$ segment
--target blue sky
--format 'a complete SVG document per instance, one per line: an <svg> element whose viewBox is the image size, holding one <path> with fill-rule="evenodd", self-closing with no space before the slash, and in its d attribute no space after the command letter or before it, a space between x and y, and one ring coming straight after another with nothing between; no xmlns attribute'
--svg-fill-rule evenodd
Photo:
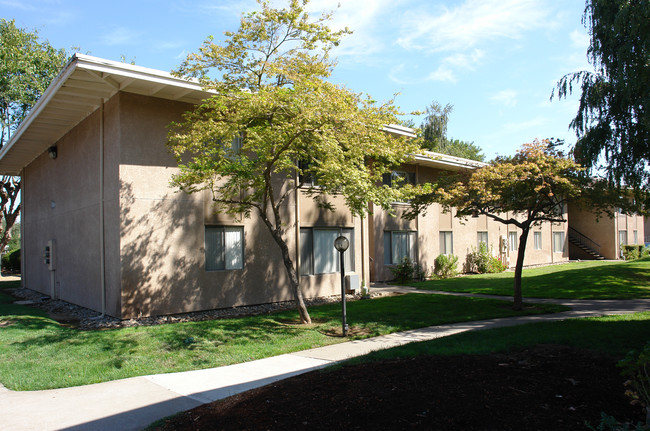
<svg viewBox="0 0 650 431"><path fill-rule="evenodd" d="M357 92L369 93L377 100L389 99L397 92L397 104L406 112L425 109L433 100L454 105L448 131L450 137L473 142L482 148L487 158L513 154L522 144L535 138L556 137L574 144L576 135L567 128L577 109L577 97L550 102L549 97L557 81L566 73L591 68L586 59L588 35L581 21L585 0L340 0L340 7L336 10L337 0L312 0L308 9L313 12L336 9L333 28L348 26L355 33L346 37L334 53L339 62L332 79ZM0 18L16 20L17 26L38 32L54 46L70 50L75 46L83 53L118 61L123 56L141 66L168 71L177 67L187 54L196 50L209 34L221 40L224 31L237 29L241 12L256 9L255 0L204 0L188 1L141 0L104 2L63 0L0 0ZM419 126L422 117L413 117Z"/></svg>

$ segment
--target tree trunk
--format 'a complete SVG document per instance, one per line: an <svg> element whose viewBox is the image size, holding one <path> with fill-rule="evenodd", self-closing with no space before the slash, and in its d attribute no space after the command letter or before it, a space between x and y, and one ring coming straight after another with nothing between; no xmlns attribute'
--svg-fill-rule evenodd
<svg viewBox="0 0 650 431"><path fill-rule="evenodd" d="M14 225L16 220L20 213L21 204L16 202L20 194L21 180L16 177L3 176L0 182L0 210L2 214L0 221L4 221L4 229L0 235L0 250L4 250L11 239L11 230Z"/></svg>
<svg viewBox="0 0 650 431"><path fill-rule="evenodd" d="M515 268L514 284L513 305L513 309L518 311L522 309L522 274L526 245L530 229L530 225L527 225L522 228L522 232L520 238L516 265Z"/></svg>
<svg viewBox="0 0 650 431"><path fill-rule="evenodd" d="M281 234L272 229L268 220L264 220L269 228L274 239L281 251L283 260L290 284L290 287L293 294L297 309L300 315L301 324L311 324L311 320L300 288L299 279L289 251L288 247Z"/></svg>
<svg viewBox="0 0 650 431"><path fill-rule="evenodd" d="M311 324L311 319L307 310L299 283L299 279L288 249L283 240L283 244L281 246L283 259L287 273L297 309L300 315L301 323L306 324Z"/></svg>

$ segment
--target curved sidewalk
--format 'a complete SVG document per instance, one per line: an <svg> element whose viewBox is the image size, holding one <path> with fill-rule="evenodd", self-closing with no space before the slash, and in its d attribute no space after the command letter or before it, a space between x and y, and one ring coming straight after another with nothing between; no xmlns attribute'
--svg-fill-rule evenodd
<svg viewBox="0 0 650 431"><path fill-rule="evenodd" d="M572 310L554 314L494 319L421 328L368 339L352 341L219 368L137 377L84 386L41 391L20 392L10 391L0 386L0 429L7 431L40 430L140 430L156 420L216 400L354 357L378 350L414 342L434 339L467 331L516 325L533 322L560 320L568 318L631 313L650 310L650 299L632 300L555 300L526 298L527 302L552 302L571 306ZM374 288L375 291L435 293L401 287Z"/></svg>

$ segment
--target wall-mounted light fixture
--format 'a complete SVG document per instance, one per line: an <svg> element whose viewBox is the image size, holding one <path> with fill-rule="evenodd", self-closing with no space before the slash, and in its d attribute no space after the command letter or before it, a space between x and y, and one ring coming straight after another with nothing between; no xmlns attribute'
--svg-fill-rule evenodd
<svg viewBox="0 0 650 431"><path fill-rule="evenodd" d="M58 154L57 150L57 146L50 146L47 151L51 159L56 159Z"/></svg>

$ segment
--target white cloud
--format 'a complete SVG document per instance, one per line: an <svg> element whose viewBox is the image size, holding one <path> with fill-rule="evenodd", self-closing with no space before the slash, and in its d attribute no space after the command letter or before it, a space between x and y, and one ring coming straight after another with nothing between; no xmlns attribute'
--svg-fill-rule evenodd
<svg viewBox="0 0 650 431"><path fill-rule="evenodd" d="M516 106L517 102L518 93L514 90L510 89L499 91L499 92L490 97L490 100L500 105L507 107L512 107Z"/></svg>
<svg viewBox="0 0 650 431"><path fill-rule="evenodd" d="M129 29L124 27L118 27L100 37L103 44L111 46L115 45L119 45L134 44L138 42L141 35L140 33Z"/></svg>
<svg viewBox="0 0 650 431"><path fill-rule="evenodd" d="M457 79L452 69L447 66L443 64L438 67L435 71L431 73L427 76L426 80L439 81L445 82L456 83Z"/></svg>
<svg viewBox="0 0 650 431"><path fill-rule="evenodd" d="M335 56L363 57L384 51L385 47L384 34L387 16L390 16L390 12L399 6L400 0L380 0L368 1L348 0L340 1L338 9L331 0L314 0L308 4L308 11L312 14L320 14L326 12L333 12L332 20L328 25L335 30L339 30L348 27L353 33L344 37L340 46L335 49Z"/></svg>
<svg viewBox="0 0 650 431"><path fill-rule="evenodd" d="M548 13L541 5L538 0L467 0L461 5L452 9L441 7L434 13L426 9L410 10L405 14L402 23L401 37L397 38L397 43L404 48L410 50L421 50L427 52L437 52L467 50L489 41L501 38L517 39L524 32L544 26Z"/></svg>

